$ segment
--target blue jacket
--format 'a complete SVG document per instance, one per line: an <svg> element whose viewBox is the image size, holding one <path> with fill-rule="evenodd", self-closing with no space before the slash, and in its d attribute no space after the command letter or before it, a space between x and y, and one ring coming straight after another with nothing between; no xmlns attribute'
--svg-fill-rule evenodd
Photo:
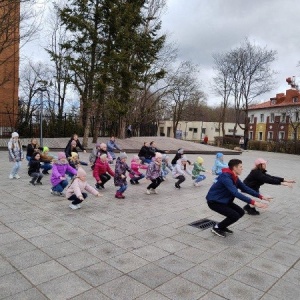
<svg viewBox="0 0 300 300"><path fill-rule="evenodd" d="M253 196L259 198L261 197L259 193L253 190L244 184L238 177L234 177L234 174L228 169L224 169L222 173L217 178L217 180L210 188L206 197L207 201L212 201L224 204L232 203L235 197L245 202L250 204L252 199L239 192L238 188L243 192Z"/></svg>

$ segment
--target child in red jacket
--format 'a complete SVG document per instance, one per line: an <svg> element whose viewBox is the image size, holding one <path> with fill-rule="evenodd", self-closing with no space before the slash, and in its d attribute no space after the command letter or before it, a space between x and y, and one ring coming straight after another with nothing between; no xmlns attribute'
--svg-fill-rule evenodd
<svg viewBox="0 0 300 300"><path fill-rule="evenodd" d="M93 171L93 176L96 180L96 185L95 185L97 189L104 189L104 184L111 179L111 176L115 176L115 175L114 171L110 168L108 161L107 155L105 154L101 154L103 155L100 155L99 159L96 160L95 165Z"/></svg>
<svg viewBox="0 0 300 300"><path fill-rule="evenodd" d="M138 170L141 169L147 169L148 166L141 164L141 160L139 159L138 155L134 155L131 161L131 169L135 174L135 176L134 176L131 174L129 175L131 179L130 178L130 183L133 184L139 184L139 180L140 180L146 176Z"/></svg>

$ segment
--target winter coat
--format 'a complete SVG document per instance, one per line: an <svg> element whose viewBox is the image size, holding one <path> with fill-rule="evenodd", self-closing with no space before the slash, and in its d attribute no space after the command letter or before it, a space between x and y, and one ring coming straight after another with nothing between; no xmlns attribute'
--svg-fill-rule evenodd
<svg viewBox="0 0 300 300"><path fill-rule="evenodd" d="M75 178L71 184L66 190L66 198L70 198L73 194L75 194L77 198L83 197L82 194L82 192L86 191L96 196L97 194L98 196L98 191L88 184L87 181L83 181L78 178Z"/></svg>
<svg viewBox="0 0 300 300"><path fill-rule="evenodd" d="M154 161L152 161L148 166L146 173L146 178L152 180L153 180L161 176L161 165L159 165Z"/></svg>
<svg viewBox="0 0 300 300"><path fill-rule="evenodd" d="M23 159L24 158L24 154L22 149L22 145L19 139L17 140L11 138L8 143L9 160L10 162L15 161L19 161Z"/></svg>
<svg viewBox="0 0 300 300"><path fill-rule="evenodd" d="M59 178L65 176L67 171L74 175L78 174L77 173L77 170L71 167L66 159L64 160L58 160L54 161L52 169L51 178L50 180L52 185L55 186L61 182L62 180Z"/></svg>
<svg viewBox="0 0 300 300"><path fill-rule="evenodd" d="M215 159L214 166L213 164L212 170L212 174L213 174L217 175L221 173L223 168L228 168L228 164L218 159Z"/></svg>
<svg viewBox="0 0 300 300"><path fill-rule="evenodd" d="M199 162L194 162L194 163L192 171L193 179L198 176L199 176L201 172L205 172L206 170L202 165L202 164L197 163Z"/></svg>
<svg viewBox="0 0 300 300"><path fill-rule="evenodd" d="M238 188L243 192L253 196L261 198L260 194L247 186L229 169L224 169L220 175L217 178L214 184L210 188L206 197L207 201L212 201L224 204L229 204L234 201L235 197L247 203L252 204L252 199L239 192Z"/></svg>
<svg viewBox="0 0 300 300"><path fill-rule="evenodd" d="M177 178L178 176L182 175L184 176L188 174L189 175L191 175L192 174L190 170L185 166L185 169L183 164L182 166L181 160L178 160L176 164L173 168L172 173L173 178Z"/></svg>
<svg viewBox="0 0 300 300"><path fill-rule="evenodd" d="M97 159L95 165L94 169L93 170L93 176L96 180L97 182L101 181L100 176L100 175L108 173L109 174L112 176L116 175L115 174L113 170L110 167L107 161L102 161L101 159Z"/></svg>
<svg viewBox="0 0 300 300"><path fill-rule="evenodd" d="M40 150L40 149L37 144L34 145L30 143L30 144L27 145L27 151L26 156L28 157L32 157L34 153L38 150Z"/></svg>
<svg viewBox="0 0 300 300"><path fill-rule="evenodd" d="M273 176L265 173L268 171L264 170L258 169L253 169L245 179L243 182L249 187L258 192L259 192L260 186L266 183L274 185L280 185L284 180L284 178Z"/></svg>
<svg viewBox="0 0 300 300"><path fill-rule="evenodd" d="M132 160L131 163L131 170L137 175L142 175L142 173L138 170L141 169L146 169L149 167L145 165L139 163L134 160ZM134 178L134 177L131 173L130 176L129 174L130 178Z"/></svg>
<svg viewBox="0 0 300 300"><path fill-rule="evenodd" d="M135 175L135 174L129 167L126 163L121 161L120 158L117 158L116 163L115 169L114 182L115 186L120 186L125 185L127 184L126 177L124 178L121 177L121 175L126 175L126 171L128 171L130 174Z"/></svg>
<svg viewBox="0 0 300 300"><path fill-rule="evenodd" d="M40 171L41 165L40 160L37 160L33 158L29 161L28 175L31 175L33 173L39 173Z"/></svg>

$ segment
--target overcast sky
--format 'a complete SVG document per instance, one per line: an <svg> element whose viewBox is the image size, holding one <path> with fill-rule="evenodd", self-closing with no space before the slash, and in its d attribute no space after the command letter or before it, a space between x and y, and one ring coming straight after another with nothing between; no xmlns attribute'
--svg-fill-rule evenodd
<svg viewBox="0 0 300 300"><path fill-rule="evenodd" d="M276 79L278 88L256 100L263 102L274 96L278 93L285 92L289 87L285 81L286 77L296 76L300 82L300 68L296 66L300 60L300 28L299 24L300 6L300 0L167 0L167 10L163 17L163 28L177 44L179 49L179 57L180 61L189 60L200 66L200 76L203 90L209 95L210 91L209 84L213 76L212 64L213 66L212 53L225 52L237 46L247 37L252 42L269 50L277 50L277 59L271 67L278 72ZM212 102L216 103L220 101L213 96Z"/></svg>
<svg viewBox="0 0 300 300"><path fill-rule="evenodd" d="M277 88L257 100L262 103L278 93L285 92L289 87L285 81L286 77L296 76L300 82L300 68L296 66L300 60L300 28L299 24L300 6L300 0L167 0L167 9L162 18L163 31L168 33L170 40L176 42L179 50L179 61L189 60L199 65L201 82L203 91L208 95L209 104L216 104L221 100L210 94L210 83L214 73L212 69L213 64L212 53L225 52L239 45L247 37L252 42L262 47L266 46L268 50L277 50L277 59L271 67L279 73L276 77ZM29 44L22 52L36 59L48 57L40 46L33 46L38 44L46 46L44 35L40 33L40 40ZM40 3L49 4L47 0L39 0Z"/></svg>

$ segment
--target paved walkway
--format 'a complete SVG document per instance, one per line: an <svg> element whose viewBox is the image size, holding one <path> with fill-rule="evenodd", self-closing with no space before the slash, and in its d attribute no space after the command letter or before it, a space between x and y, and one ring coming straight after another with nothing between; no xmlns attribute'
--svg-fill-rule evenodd
<svg viewBox="0 0 300 300"><path fill-rule="evenodd" d="M191 222L204 218L220 221L220 216L209 210L205 202L205 195L213 180L210 174L200 187L194 187L190 178L183 183L181 190L174 189L174 181L170 176L158 189L159 195L145 195L146 182L127 188L125 200L114 199L115 189L112 182L108 182L101 198L88 197L80 210L71 211L67 199L50 195L49 177L43 180L43 186L30 186L25 163L20 173L21 179L8 180L8 175L12 165L7 161L7 152L1 151L0 155L1 163L0 173L1 181L0 216L0 299L27 300L58 299L91 299L150 300L179 299L186 300L201 299L210 300L233 299L240 300L261 299L265 300L280 299L300 299L300 203L299 156L257 152L244 152L240 157L244 163L244 176L252 169L254 159L262 156L268 160L270 173L298 180L293 189L277 186L263 186L262 192L275 197L269 208L257 216L246 215L232 227L235 234L224 239L213 235L209 229L202 230L189 226ZM213 155L203 155L206 167L212 167ZM194 161L198 155L188 155L190 160ZM88 171L88 182L95 183ZM86 161L89 154L82 154L81 158ZM226 161L237 156L226 155Z"/></svg>

